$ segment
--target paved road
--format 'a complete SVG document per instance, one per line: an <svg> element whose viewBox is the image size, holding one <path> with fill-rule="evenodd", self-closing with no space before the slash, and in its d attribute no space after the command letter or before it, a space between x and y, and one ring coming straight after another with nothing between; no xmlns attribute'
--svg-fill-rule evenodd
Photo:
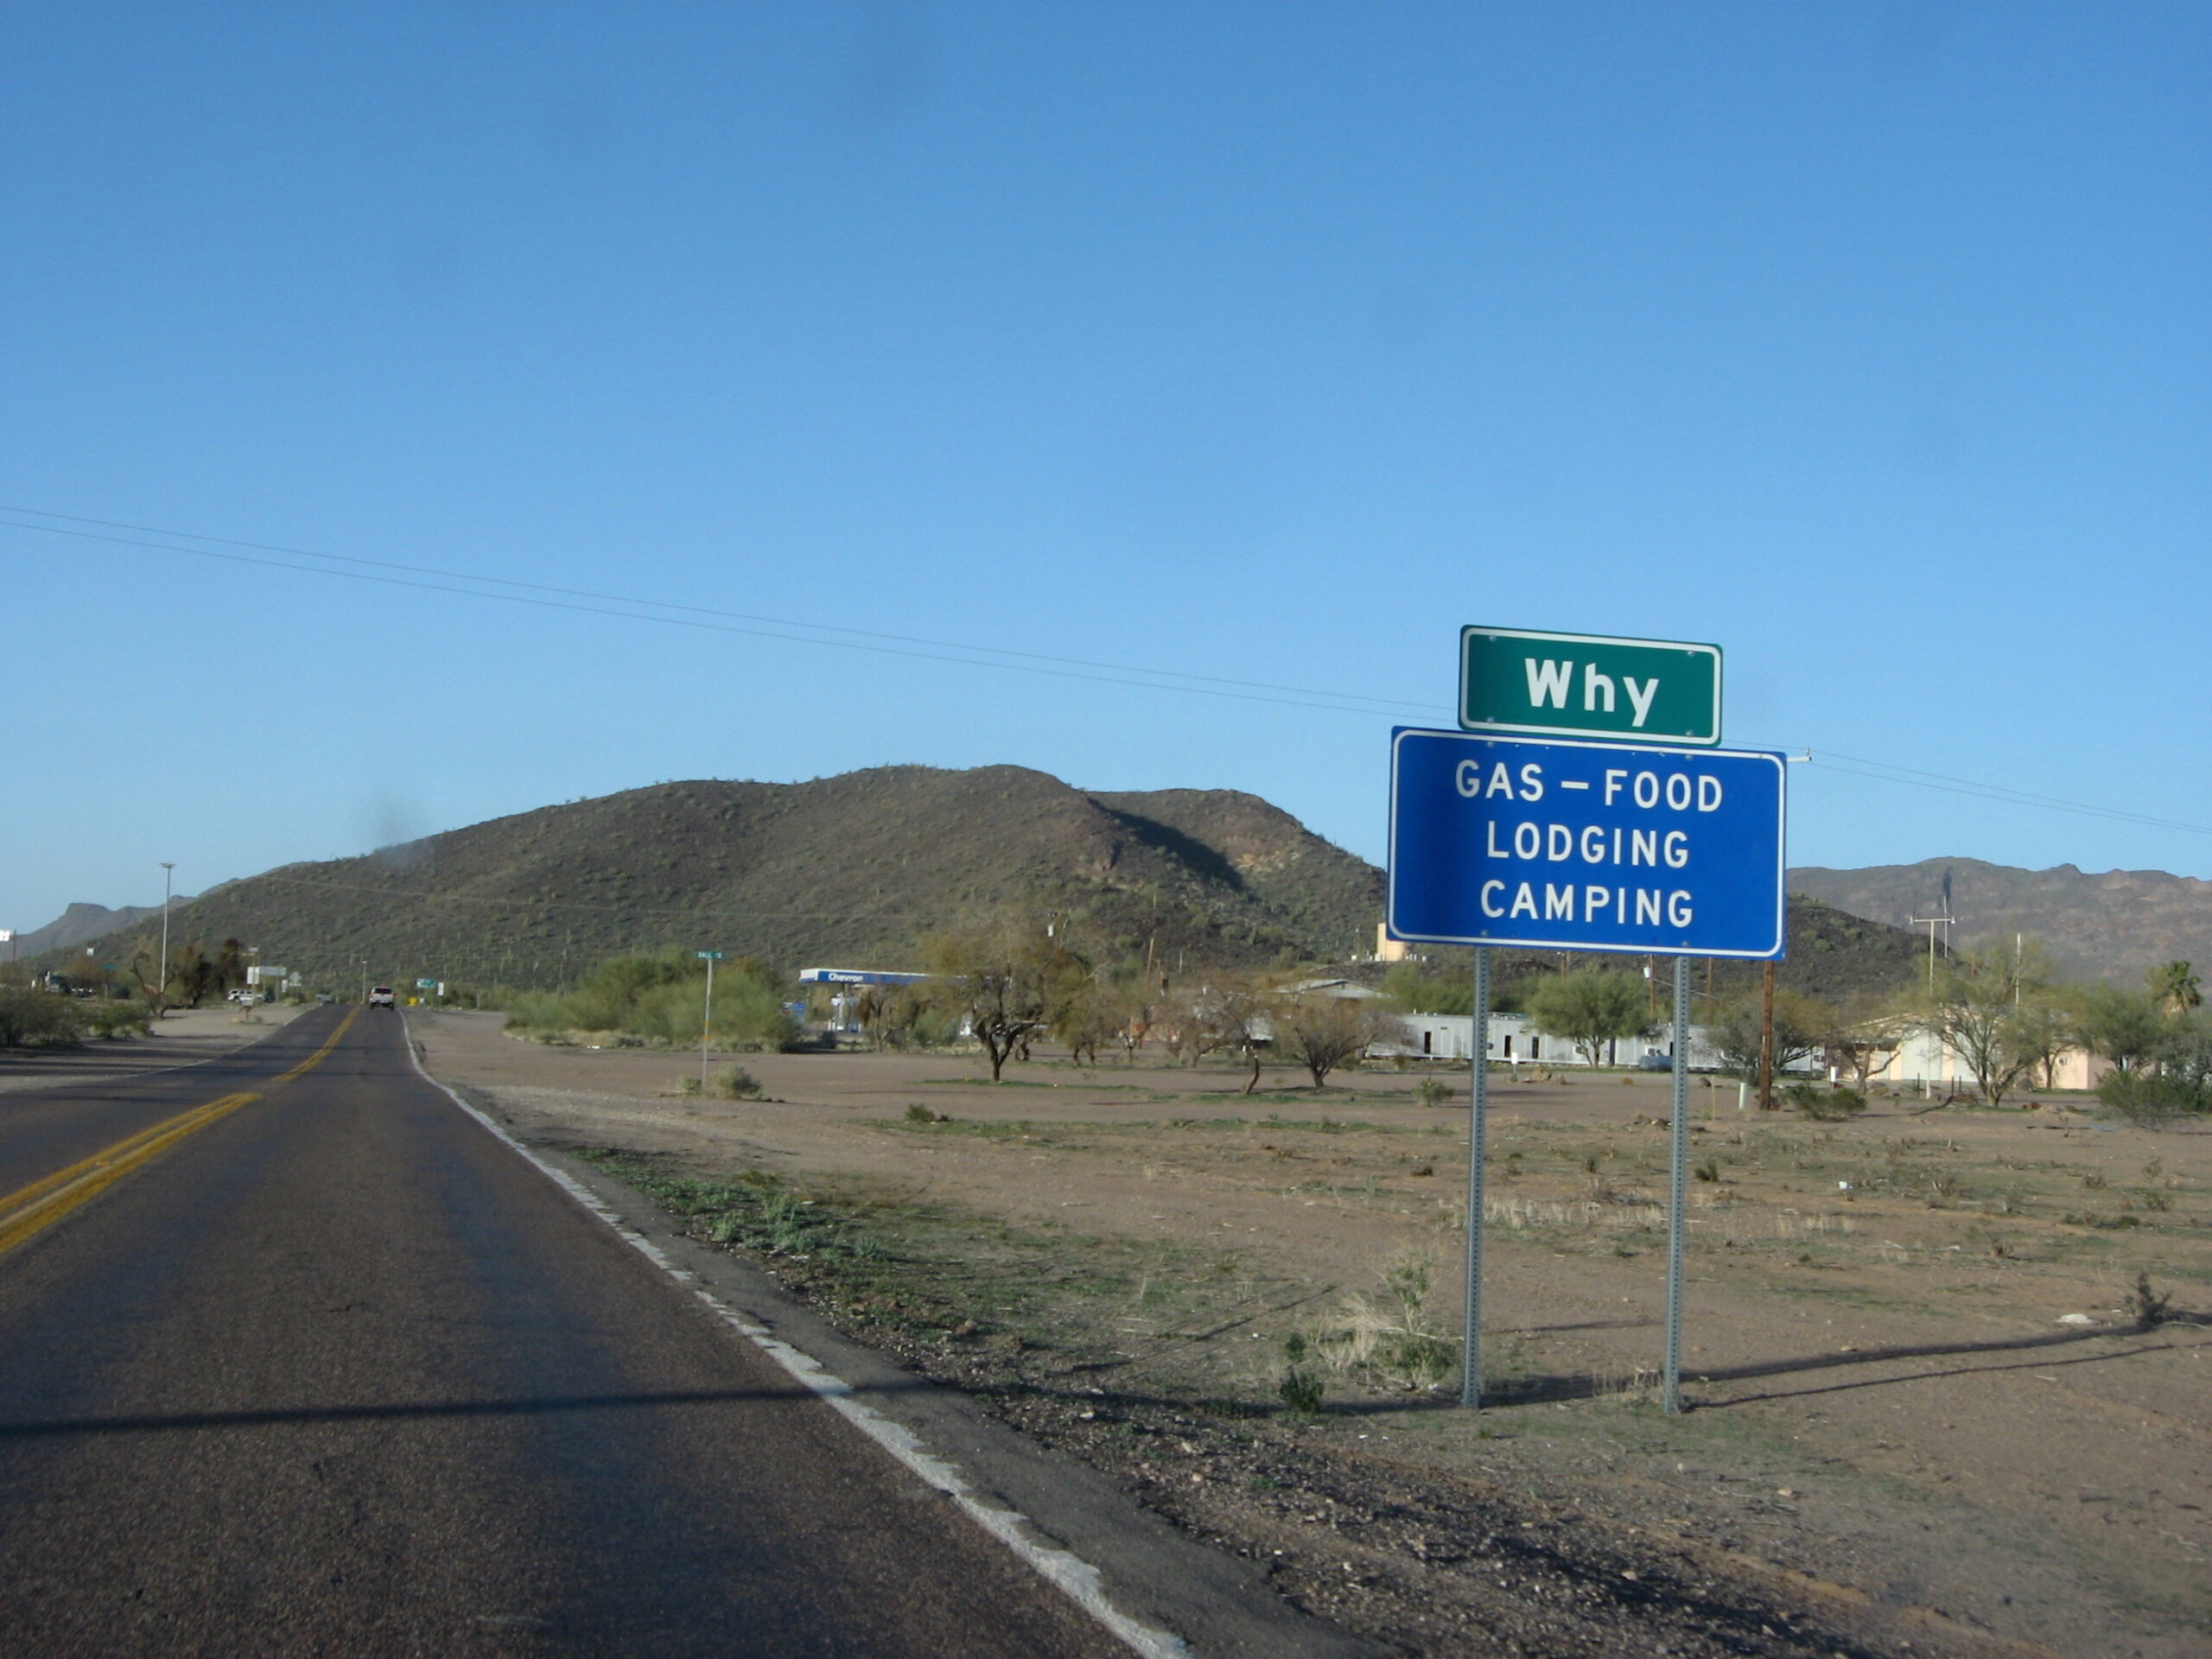
<svg viewBox="0 0 2212 1659"><path fill-rule="evenodd" d="M830 1411L415 1073L393 1013L315 1011L253 1048L193 1069L117 1084L0 1095L0 1651L15 1654L1082 1656L1127 1659L1126 1649L925 1485Z"/></svg>

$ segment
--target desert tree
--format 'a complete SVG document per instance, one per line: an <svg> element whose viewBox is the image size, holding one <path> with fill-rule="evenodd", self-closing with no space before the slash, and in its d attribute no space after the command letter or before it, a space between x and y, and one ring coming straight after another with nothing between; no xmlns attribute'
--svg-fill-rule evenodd
<svg viewBox="0 0 2212 1659"><path fill-rule="evenodd" d="M931 989L938 1006L958 1016L988 1054L993 1082L1001 1081L1004 1063L1046 1027L1054 954L1042 924L1032 915L1016 912L927 937L919 952L924 968L934 976Z"/></svg>
<svg viewBox="0 0 2212 1659"><path fill-rule="evenodd" d="M1069 1049L1071 1057L1080 1062L1087 1052L1090 1065L1096 1065L1099 1045L1119 1040L1130 1023L1127 1000L1117 988L1094 973L1058 975L1048 980L1045 1020L1053 1038Z"/></svg>
<svg viewBox="0 0 2212 1659"><path fill-rule="evenodd" d="M1863 993L1827 1007L1828 1031L1822 1045L1828 1062L1840 1075L1849 1073L1854 1088L1863 1095L1868 1089L1875 1071L1886 1070L1911 1033L1914 1026L1909 1011L1899 1007L1893 997ZM1777 991L1778 1006L1788 994Z"/></svg>
<svg viewBox="0 0 2212 1659"><path fill-rule="evenodd" d="M1188 1014L1196 1030L1198 1044L1206 1052L1233 1052L1250 1069L1243 1093L1254 1093L1261 1078L1264 1053L1272 1044L1286 1011L1286 998L1269 989L1262 980L1242 976L1217 976L1192 998Z"/></svg>
<svg viewBox="0 0 2212 1659"><path fill-rule="evenodd" d="M2116 986L2099 985L2088 988L2079 996L2078 1033L2082 1044L2122 1071L2133 1071L2155 1060L2169 1040L2171 1019L2154 993Z"/></svg>
<svg viewBox="0 0 2212 1659"><path fill-rule="evenodd" d="M1578 969L1548 977L1529 994L1528 1009L1538 1032L1568 1040L1590 1065L1597 1065L1608 1042L1637 1037L1652 1029L1648 988L1641 976L1603 969Z"/></svg>
<svg viewBox="0 0 2212 1659"><path fill-rule="evenodd" d="M1994 1108L2037 1067L2043 1058L2037 1029L2043 1008L2053 1000L2051 965L2039 944L2033 943L2013 951L1961 950L1944 963L1922 1003L1916 1023L1959 1057L1974 1079L1983 1100Z"/></svg>
<svg viewBox="0 0 2212 1659"><path fill-rule="evenodd" d="M1373 1046L1386 1041L1404 1039L1405 1027L1397 1015L1372 998L1336 996L1317 990L1302 994L1285 993L1269 1013L1270 1047L1307 1068L1317 1090L1324 1086L1329 1072L1364 1056Z"/></svg>
<svg viewBox="0 0 2212 1659"><path fill-rule="evenodd" d="M1830 1049L1847 1031L1834 1008L1821 1000L1786 988L1777 988L1774 996L1772 1066L1777 1075L1805 1059ZM1707 1027L1707 1040L1719 1057L1723 1071L1739 1078L1755 1078L1760 1070L1764 1016L1762 1000L1747 997L1723 1005ZM1864 1056L1854 1056L1853 1064L1872 1066L1872 1058L1885 1048L1892 1053L1898 1044L1894 1027L1885 1026L1879 1036L1869 1032L1863 1040Z"/></svg>
<svg viewBox="0 0 2212 1659"><path fill-rule="evenodd" d="M2057 1063L2067 1053L2082 1046L2077 1012L2067 1000L2046 995L2018 1003L2013 1023L2013 1043L2020 1053L2032 1062L2032 1071L2041 1073L2043 1089L2055 1088Z"/></svg>
<svg viewBox="0 0 2212 1659"><path fill-rule="evenodd" d="M1403 961L1392 964L1384 974L1381 989L1410 1013L1427 1014L1465 1015L1472 1012L1472 983L1471 973L1439 974L1430 972L1416 963Z"/></svg>
<svg viewBox="0 0 2212 1659"><path fill-rule="evenodd" d="M225 992L244 987L247 982L247 952L239 940L233 936L222 941L212 966L215 981L214 988Z"/></svg>

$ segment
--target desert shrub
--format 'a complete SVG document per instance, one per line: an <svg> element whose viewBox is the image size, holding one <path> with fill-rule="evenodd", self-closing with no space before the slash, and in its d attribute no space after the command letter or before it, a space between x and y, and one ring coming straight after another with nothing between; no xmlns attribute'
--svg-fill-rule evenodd
<svg viewBox="0 0 2212 1659"><path fill-rule="evenodd" d="M1340 1320L1317 1330L1309 1343L1301 1336L1299 1358L1311 1355L1316 1381L1324 1373L1363 1378L1370 1382L1406 1389L1433 1389L1454 1371L1458 1357L1456 1346L1436 1334L1427 1312L1433 1265L1432 1257L1416 1249L1395 1254L1382 1269L1382 1294L1378 1298L1354 1291L1342 1304Z"/></svg>
<svg viewBox="0 0 2212 1659"><path fill-rule="evenodd" d="M144 1034L149 1031L149 1012L145 1005L127 1000L93 1004L84 1010L86 1026L93 1033L105 1039L114 1040Z"/></svg>
<svg viewBox="0 0 2212 1659"><path fill-rule="evenodd" d="M68 1045L81 1040L85 1027L84 1011L70 998L48 992L22 989L0 989L0 1047Z"/></svg>
<svg viewBox="0 0 2212 1659"><path fill-rule="evenodd" d="M2203 1112L2212 1106L2206 1095L2212 1090L2185 1076L2168 1072L2133 1070L2110 1071L2097 1085L2096 1093L2103 1104L2123 1120L2140 1127L2158 1127L2188 1114Z"/></svg>
<svg viewBox="0 0 2212 1659"><path fill-rule="evenodd" d="M2139 1329L2148 1330L2171 1319L2171 1293L2159 1293L2153 1290L2145 1272L2139 1272L2135 1285L2124 1300L2123 1309L2133 1319Z"/></svg>
<svg viewBox="0 0 2212 1659"><path fill-rule="evenodd" d="M1827 1087L1802 1081L1789 1084L1782 1091L1788 1102L1804 1116L1817 1122L1846 1121L1866 1110L1867 1102L1865 1094L1841 1085Z"/></svg>
<svg viewBox="0 0 2212 1659"><path fill-rule="evenodd" d="M721 1097L735 1100L749 1100L760 1098L764 1091L760 1080L741 1065L724 1070L715 1080L716 1091Z"/></svg>
<svg viewBox="0 0 2212 1659"><path fill-rule="evenodd" d="M509 1029L546 1032L564 1030L613 1033L638 1042L681 1048L699 1046L704 1024L706 988L705 963L684 952L611 957L568 995L524 994L515 998L509 1014ZM715 1046L748 1051L787 1050L801 1045L801 1027L783 1007L785 984L764 965L742 958L718 970L715 980L712 1033Z"/></svg>
<svg viewBox="0 0 2212 1659"><path fill-rule="evenodd" d="M1437 1078L1426 1078L1415 1084L1413 1093L1417 1103L1425 1107L1440 1107L1452 1098L1452 1091L1449 1085Z"/></svg>
<svg viewBox="0 0 2212 1659"><path fill-rule="evenodd" d="M1320 1410L1325 1398L1325 1388L1316 1370L1307 1363L1308 1346L1302 1334L1294 1332L1285 1338L1283 1346L1286 1368L1277 1389L1278 1396L1293 1411L1302 1415L1313 1415Z"/></svg>
<svg viewBox="0 0 2212 1659"><path fill-rule="evenodd" d="M507 1003L505 1027L511 1031L547 1032L570 1028L570 1024L566 1000L549 993L524 992L513 995Z"/></svg>

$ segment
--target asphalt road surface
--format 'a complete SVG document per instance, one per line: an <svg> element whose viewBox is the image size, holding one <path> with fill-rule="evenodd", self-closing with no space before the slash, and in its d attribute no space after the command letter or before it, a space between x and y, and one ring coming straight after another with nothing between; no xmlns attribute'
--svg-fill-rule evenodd
<svg viewBox="0 0 2212 1659"><path fill-rule="evenodd" d="M317 1009L256 1046L194 1068L125 1082L0 1094L0 1652L14 1655L630 1655L1120 1656L1128 1650L931 1488L864 1438L414 1071L395 1013Z"/></svg>

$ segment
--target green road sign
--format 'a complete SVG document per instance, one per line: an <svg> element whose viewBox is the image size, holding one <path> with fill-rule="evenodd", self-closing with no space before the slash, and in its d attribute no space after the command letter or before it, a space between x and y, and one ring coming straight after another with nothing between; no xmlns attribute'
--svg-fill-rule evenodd
<svg viewBox="0 0 2212 1659"><path fill-rule="evenodd" d="M1635 639L1470 626L1462 629L1459 722L1464 730L1485 733L1581 736L1707 746L1720 741L1720 650L1713 645Z"/></svg>
<svg viewBox="0 0 2212 1659"><path fill-rule="evenodd" d="M435 990L439 982L433 978L418 978L416 982L416 988L423 990Z"/></svg>
<svg viewBox="0 0 2212 1659"><path fill-rule="evenodd" d="M712 950L699 950L695 953L696 958L711 962L719 962L726 959L724 953Z"/></svg>

